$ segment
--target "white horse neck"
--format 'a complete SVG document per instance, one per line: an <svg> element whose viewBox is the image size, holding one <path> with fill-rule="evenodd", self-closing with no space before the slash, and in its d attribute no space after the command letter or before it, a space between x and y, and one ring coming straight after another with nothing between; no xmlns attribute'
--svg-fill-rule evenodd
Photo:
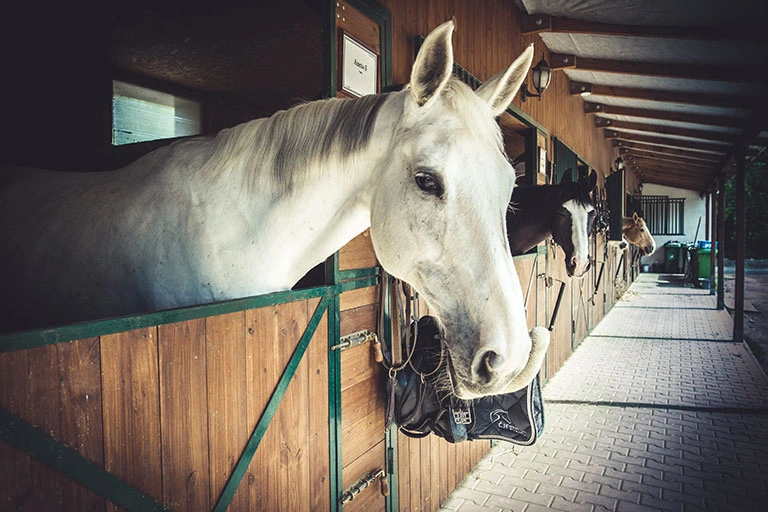
<svg viewBox="0 0 768 512"><path fill-rule="evenodd" d="M221 278L230 287L221 298L258 294L288 289L308 271L339 249L347 242L370 226L370 193L371 179L389 147L399 102L393 94L354 100L331 100L309 103L266 119L251 122L221 134L214 143L219 153L209 160L210 172L221 173L222 190L232 195L233 186L229 179L241 179L240 193L225 200L211 200L209 204L228 204L234 214L227 223L220 223L215 233L208 233L213 247L230 247L236 252L220 271L231 275L232 269L247 262L248 268L237 268L241 283L234 284L231 278ZM208 193L216 194L217 187L213 187Z"/></svg>

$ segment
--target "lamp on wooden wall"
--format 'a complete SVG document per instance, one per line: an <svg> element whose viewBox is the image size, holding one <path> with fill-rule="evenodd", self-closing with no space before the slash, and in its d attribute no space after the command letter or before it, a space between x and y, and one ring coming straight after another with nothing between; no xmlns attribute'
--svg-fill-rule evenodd
<svg viewBox="0 0 768 512"><path fill-rule="evenodd" d="M620 171L624 170L625 166L623 159L619 156L614 162L614 164L616 171Z"/></svg>
<svg viewBox="0 0 768 512"><path fill-rule="evenodd" d="M529 91L526 84L524 84L521 90L521 98L524 103L528 97L538 97L541 102L541 94L546 90L550 83L552 72L551 68L542 54L542 59L536 64L531 73L533 86L538 94L535 94Z"/></svg>

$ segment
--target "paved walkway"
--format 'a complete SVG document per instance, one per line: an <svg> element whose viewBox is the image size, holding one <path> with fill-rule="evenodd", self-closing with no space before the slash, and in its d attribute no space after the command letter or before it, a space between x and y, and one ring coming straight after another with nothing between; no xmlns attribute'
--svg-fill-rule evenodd
<svg viewBox="0 0 768 512"><path fill-rule="evenodd" d="M682 287L664 275L643 273L544 388L546 425L543 437L533 447L519 447L505 443L496 444L445 502L440 511L504 511L527 512L543 510L583 511L681 511L698 510L733 511L768 510L768 378L742 344L731 342L732 324L727 312L715 310L715 299L708 291Z"/></svg>

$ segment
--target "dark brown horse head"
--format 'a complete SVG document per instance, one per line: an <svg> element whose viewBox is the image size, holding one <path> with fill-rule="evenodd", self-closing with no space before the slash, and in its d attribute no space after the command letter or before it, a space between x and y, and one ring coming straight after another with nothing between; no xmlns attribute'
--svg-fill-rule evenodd
<svg viewBox="0 0 768 512"><path fill-rule="evenodd" d="M558 203L550 223L552 236L555 242L562 247L565 257L566 269L569 276L574 277L583 277L590 267L589 241L594 223L595 210L591 194L596 185L597 175L594 171L586 177L580 177L577 181L573 181L572 170L568 168L558 186Z"/></svg>

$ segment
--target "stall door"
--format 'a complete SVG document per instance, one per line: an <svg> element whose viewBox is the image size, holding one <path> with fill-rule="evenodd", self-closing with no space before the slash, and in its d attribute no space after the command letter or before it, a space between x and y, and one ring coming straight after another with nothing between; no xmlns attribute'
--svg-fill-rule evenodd
<svg viewBox="0 0 768 512"><path fill-rule="evenodd" d="M341 469L341 495L337 497L337 504L345 510L382 511L386 509L386 498L382 492L382 477L388 469L385 459L387 453L384 428L386 376L382 366L375 361L371 340L341 349L340 385L341 389L340 465ZM381 92L383 53L381 41L382 26L362 12L366 5L359 2L337 1L335 8L337 55L337 98L352 98L370 93ZM339 300L341 338L359 333L377 331L377 316L379 309L379 285L342 293ZM338 270L340 275L362 273L378 265L367 230L341 249L338 256ZM350 67L355 61L366 67L362 74Z"/></svg>

